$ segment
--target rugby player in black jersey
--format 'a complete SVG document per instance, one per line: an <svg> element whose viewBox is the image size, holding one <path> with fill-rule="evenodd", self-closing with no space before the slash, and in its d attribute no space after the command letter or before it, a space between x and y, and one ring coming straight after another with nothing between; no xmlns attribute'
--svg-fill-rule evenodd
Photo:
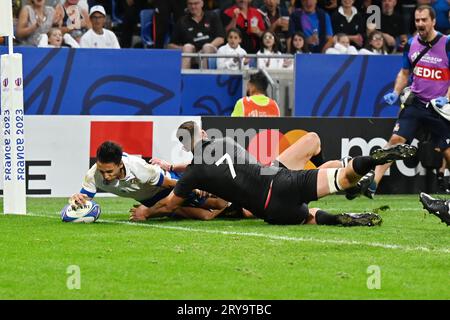
<svg viewBox="0 0 450 320"><path fill-rule="evenodd" d="M377 166L388 162L410 158L415 154L416 149L411 146L404 144L394 146L387 149L377 149L368 156L361 156L353 158L345 168L305 170L290 170L288 163L283 163L293 158L280 155L278 165L265 167L260 164L239 145L230 138L209 140L206 134L195 122L190 121L182 124L177 132L177 136L185 149L192 151L194 157L191 164L187 166L183 176L169 196L163 199L150 208L147 214L171 212L180 205L192 190L197 189L203 190L249 210L258 218L272 224L295 224L356 225L377 225L381 223L381 218L374 213L352 214L346 213L334 215L321 210L309 211L307 204L322 197L354 186L362 176ZM130 220L144 220L139 212L132 212Z"/></svg>

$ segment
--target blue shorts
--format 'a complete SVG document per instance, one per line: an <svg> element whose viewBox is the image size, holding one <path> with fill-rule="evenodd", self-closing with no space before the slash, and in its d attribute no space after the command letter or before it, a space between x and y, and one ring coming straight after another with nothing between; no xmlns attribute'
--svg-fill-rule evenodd
<svg viewBox="0 0 450 320"><path fill-rule="evenodd" d="M152 197L152 198L140 201L139 202L147 207L151 207L155 204L160 200L166 197L170 194L173 189L174 188L168 188L161 191ZM205 203L206 199L198 196L193 192L191 192L187 199L184 201L183 206L198 207L202 206ZM175 180L179 180L181 178L182 174L171 171L170 172L171 178Z"/></svg>
<svg viewBox="0 0 450 320"><path fill-rule="evenodd" d="M429 132L434 143L437 146L442 150L444 150L450 147L450 122L446 120L435 111L431 106L427 108L426 107L413 104L401 110L401 111L394 127L393 133L406 139L408 143L411 143L419 129L423 129Z"/></svg>

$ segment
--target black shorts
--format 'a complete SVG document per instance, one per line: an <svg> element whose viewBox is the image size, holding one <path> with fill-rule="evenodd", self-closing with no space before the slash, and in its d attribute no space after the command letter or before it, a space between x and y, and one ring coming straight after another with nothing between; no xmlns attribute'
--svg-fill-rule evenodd
<svg viewBox="0 0 450 320"><path fill-rule="evenodd" d="M427 107L414 104L401 110L401 111L394 127L393 133L405 138L409 144L414 138L419 128L427 131L431 133L431 139L442 151L450 147L450 123L437 113L431 106Z"/></svg>
<svg viewBox="0 0 450 320"><path fill-rule="evenodd" d="M309 214L307 205L310 201L314 201L318 199L317 194L317 180L318 170L301 170L295 171L282 168L274 178L272 185L271 195L270 200L265 211L265 221L272 224L301 224L305 222Z"/></svg>

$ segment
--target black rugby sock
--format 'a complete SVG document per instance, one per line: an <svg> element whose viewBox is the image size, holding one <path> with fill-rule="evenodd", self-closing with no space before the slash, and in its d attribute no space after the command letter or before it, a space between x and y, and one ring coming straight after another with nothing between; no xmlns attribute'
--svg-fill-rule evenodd
<svg viewBox="0 0 450 320"><path fill-rule="evenodd" d="M340 224L340 223L337 218L337 215L331 214L326 212L322 210L318 210L315 215L315 218L318 225L336 225Z"/></svg>
<svg viewBox="0 0 450 320"><path fill-rule="evenodd" d="M356 174L363 176L371 170L375 168L376 164L374 160L369 156L360 156L353 158L352 166Z"/></svg>

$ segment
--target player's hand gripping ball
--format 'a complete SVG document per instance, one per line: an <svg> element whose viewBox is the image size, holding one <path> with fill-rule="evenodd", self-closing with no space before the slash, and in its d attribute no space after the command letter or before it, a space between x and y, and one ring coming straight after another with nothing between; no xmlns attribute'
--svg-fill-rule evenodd
<svg viewBox="0 0 450 320"><path fill-rule="evenodd" d="M101 212L100 206L96 202L91 200L87 200L86 203L77 207L76 208L69 204L64 207L61 211L61 218L63 222L87 223L91 223L96 221L99 217Z"/></svg>

